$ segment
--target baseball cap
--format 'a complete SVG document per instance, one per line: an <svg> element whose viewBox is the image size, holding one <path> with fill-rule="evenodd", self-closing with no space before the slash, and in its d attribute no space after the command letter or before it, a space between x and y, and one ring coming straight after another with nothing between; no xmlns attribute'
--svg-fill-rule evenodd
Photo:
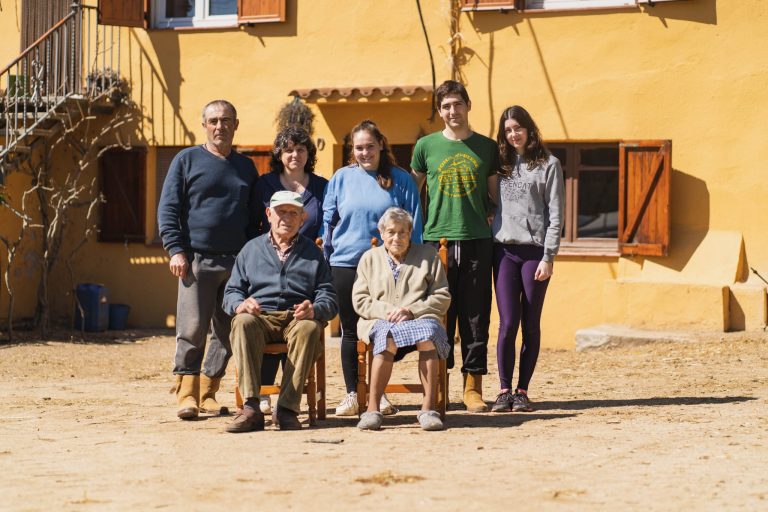
<svg viewBox="0 0 768 512"><path fill-rule="evenodd" d="M303 209L302 196L298 193L286 190L282 190L274 193L271 197L269 205L270 208L274 208L281 205L290 205L299 207Z"/></svg>

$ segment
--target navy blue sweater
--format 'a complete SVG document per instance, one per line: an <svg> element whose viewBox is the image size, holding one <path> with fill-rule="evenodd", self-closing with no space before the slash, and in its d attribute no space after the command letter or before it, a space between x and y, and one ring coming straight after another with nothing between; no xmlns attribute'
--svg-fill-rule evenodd
<svg viewBox="0 0 768 512"><path fill-rule="evenodd" d="M310 172L308 184L302 196L302 200L307 218L298 232L314 241L320 234L323 214L322 206L328 180ZM270 231L270 225L266 216L266 209L273 194L278 191L286 190L280 181L280 174L276 172L270 172L260 177L259 181L256 186L258 195L264 206L261 210L259 235Z"/></svg>
<svg viewBox="0 0 768 512"><path fill-rule="evenodd" d="M336 315L338 310L336 293L332 283L332 276L322 252L313 242L301 234L284 264L280 261L267 233L248 242L238 255L231 275L224 292L223 305L224 311L231 315L235 315L235 310L247 297L253 297L259 304L263 311L286 311L306 300L310 301L314 308L314 319L321 321L328 321Z"/></svg>
<svg viewBox="0 0 768 512"><path fill-rule="evenodd" d="M180 151L173 160L166 177L158 207L158 226L164 247L171 256L183 251L222 254L236 254L248 240L257 234L261 204L257 197L255 185L259 175L250 159L234 151L225 159L219 158L199 145Z"/></svg>

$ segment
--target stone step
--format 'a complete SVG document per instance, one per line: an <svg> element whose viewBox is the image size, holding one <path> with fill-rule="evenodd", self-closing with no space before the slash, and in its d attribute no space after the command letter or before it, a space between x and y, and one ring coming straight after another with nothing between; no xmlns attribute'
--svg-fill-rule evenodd
<svg viewBox="0 0 768 512"><path fill-rule="evenodd" d="M592 327L576 330L575 343L577 351L600 348L608 348L622 346L634 346L657 342L691 342L696 340L692 332L648 330L639 329L621 325L603 324Z"/></svg>

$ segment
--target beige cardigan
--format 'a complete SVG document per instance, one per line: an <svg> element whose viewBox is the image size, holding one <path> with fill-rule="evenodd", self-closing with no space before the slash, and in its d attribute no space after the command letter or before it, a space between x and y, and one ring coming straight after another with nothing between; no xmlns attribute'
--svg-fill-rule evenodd
<svg viewBox="0 0 768 512"><path fill-rule="evenodd" d="M357 328L358 338L368 344L370 331L377 320L385 319L389 313L399 307L404 307L410 310L415 318L433 318L443 322L451 300L445 270L434 248L428 245L412 244L403 264L396 284L383 246L373 248L364 253L358 265L356 277L352 292L353 307L360 317Z"/></svg>

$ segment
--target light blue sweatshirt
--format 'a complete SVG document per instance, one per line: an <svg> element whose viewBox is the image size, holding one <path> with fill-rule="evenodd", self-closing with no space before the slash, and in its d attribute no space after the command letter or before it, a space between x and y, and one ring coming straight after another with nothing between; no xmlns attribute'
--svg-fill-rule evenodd
<svg viewBox="0 0 768 512"><path fill-rule="evenodd" d="M391 171L393 184L389 190L383 189L376 180L376 173L366 171L355 164L337 170L328 184L323 205L323 218L324 250L331 266L356 268L363 253L371 247L371 239L375 237L381 240L377 222L387 209L394 206L399 207L409 212L415 218L411 240L415 243L422 243L423 222L418 190L414 181L407 172L394 166Z"/></svg>

